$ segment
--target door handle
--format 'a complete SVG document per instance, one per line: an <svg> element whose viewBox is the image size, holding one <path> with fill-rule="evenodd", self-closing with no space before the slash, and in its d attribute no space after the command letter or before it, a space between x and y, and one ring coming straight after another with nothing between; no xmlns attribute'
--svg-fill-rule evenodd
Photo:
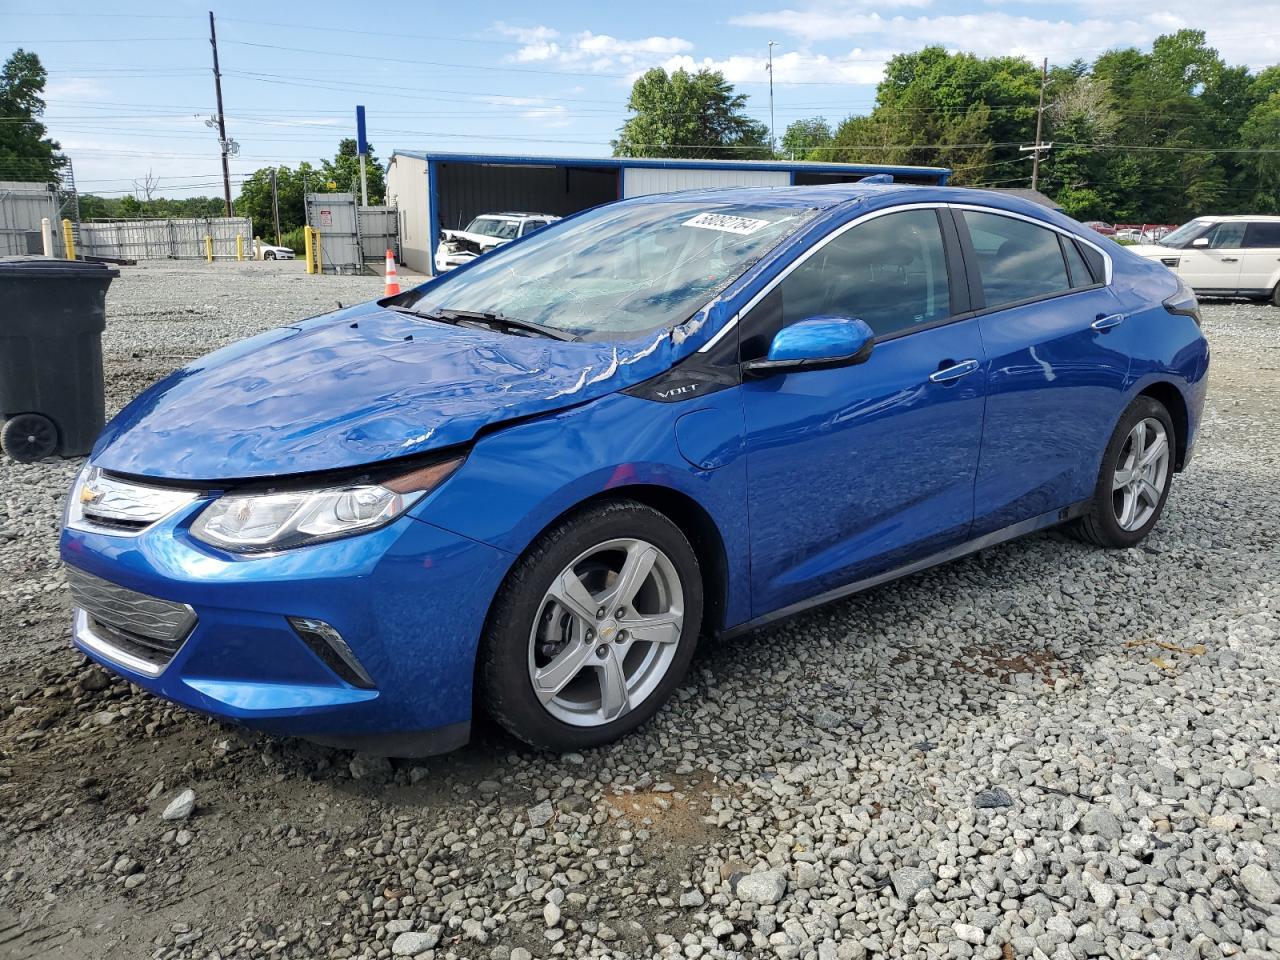
<svg viewBox="0 0 1280 960"><path fill-rule="evenodd" d="M966 359L966 360L943 367L929 375L929 381L936 383L945 383L952 382L976 371L981 367L977 359Z"/></svg>
<svg viewBox="0 0 1280 960"><path fill-rule="evenodd" d="M1227 263L1233 263L1238 262L1238 258L1234 257L1222 257L1220 262Z"/></svg>
<svg viewBox="0 0 1280 960"><path fill-rule="evenodd" d="M1092 329L1104 332L1122 323L1126 318L1124 314L1100 315L1091 325Z"/></svg>

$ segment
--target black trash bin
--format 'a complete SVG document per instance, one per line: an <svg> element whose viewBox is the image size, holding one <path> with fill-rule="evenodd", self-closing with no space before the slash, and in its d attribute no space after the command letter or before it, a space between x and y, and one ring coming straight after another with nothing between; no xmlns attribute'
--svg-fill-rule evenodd
<svg viewBox="0 0 1280 960"><path fill-rule="evenodd" d="M101 335L105 325L105 296L111 281L120 272L104 264L37 257L0 257L0 419L0 446L12 458L26 463L54 454L75 456L87 454L104 425L104 391Z"/></svg>

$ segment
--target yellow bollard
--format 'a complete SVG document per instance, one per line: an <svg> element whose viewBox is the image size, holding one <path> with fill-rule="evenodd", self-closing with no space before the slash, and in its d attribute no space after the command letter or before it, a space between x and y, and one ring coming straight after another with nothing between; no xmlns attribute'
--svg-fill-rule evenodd
<svg viewBox="0 0 1280 960"><path fill-rule="evenodd" d="M206 260L211 263L214 261L213 243L213 239L210 234L206 234L205 239Z"/></svg>
<svg viewBox="0 0 1280 960"><path fill-rule="evenodd" d="M244 261L244 237L240 234L236 234L236 257L237 261Z"/></svg>
<svg viewBox="0 0 1280 960"><path fill-rule="evenodd" d="M62 226L66 258L69 260L76 260L76 255L75 244L72 225L70 219L62 219Z"/></svg>
<svg viewBox="0 0 1280 960"><path fill-rule="evenodd" d="M315 274L315 269L313 243L311 227L307 226L304 229L304 237L306 265L306 272L309 274Z"/></svg>

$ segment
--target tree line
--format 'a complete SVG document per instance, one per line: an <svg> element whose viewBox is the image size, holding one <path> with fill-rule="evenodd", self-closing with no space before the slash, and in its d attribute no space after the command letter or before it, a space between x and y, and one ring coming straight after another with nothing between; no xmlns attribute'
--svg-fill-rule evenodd
<svg viewBox="0 0 1280 960"><path fill-rule="evenodd" d="M1052 67L1046 77L1042 140L1054 142L1041 163L1039 188L1077 218L1138 222L1179 222L1201 213L1280 212L1280 65L1253 74L1247 67L1228 65L1196 29L1159 37L1148 54L1135 49L1111 50L1092 61ZM786 127L775 154L770 149L767 127L745 115L746 101L716 73L651 70L635 81L628 107L630 114L613 145L617 156L760 158L945 166L953 169L952 184L982 186L1030 186L1030 155L1018 149L1033 144L1043 76L1040 67L1020 57L983 58L934 46L891 58L869 114L851 115L833 124L822 116L798 120Z"/></svg>

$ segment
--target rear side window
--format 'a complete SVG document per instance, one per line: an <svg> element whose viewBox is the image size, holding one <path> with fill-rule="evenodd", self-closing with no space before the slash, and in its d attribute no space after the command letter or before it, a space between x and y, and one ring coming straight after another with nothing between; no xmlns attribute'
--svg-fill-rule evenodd
<svg viewBox="0 0 1280 960"><path fill-rule="evenodd" d="M1067 262L1071 285L1073 288L1089 286L1097 282L1074 240L1060 235L1059 237Z"/></svg>
<svg viewBox="0 0 1280 960"><path fill-rule="evenodd" d="M1241 247L1244 237L1246 223L1237 221L1219 223L1205 235L1210 249L1236 249Z"/></svg>
<svg viewBox="0 0 1280 960"><path fill-rule="evenodd" d="M963 214L977 258L985 304L988 308L1063 293L1072 287L1057 232L1024 221L999 215L966 210Z"/></svg>
<svg viewBox="0 0 1280 960"><path fill-rule="evenodd" d="M782 326L815 316L828 315L862 319L880 337L939 321L950 315L950 293L942 235L936 211L927 209L884 215L855 226L826 244L779 284L782 295Z"/></svg>
<svg viewBox="0 0 1280 960"><path fill-rule="evenodd" d="M1245 232L1243 247L1248 248L1280 248L1280 222L1254 222L1248 224Z"/></svg>

